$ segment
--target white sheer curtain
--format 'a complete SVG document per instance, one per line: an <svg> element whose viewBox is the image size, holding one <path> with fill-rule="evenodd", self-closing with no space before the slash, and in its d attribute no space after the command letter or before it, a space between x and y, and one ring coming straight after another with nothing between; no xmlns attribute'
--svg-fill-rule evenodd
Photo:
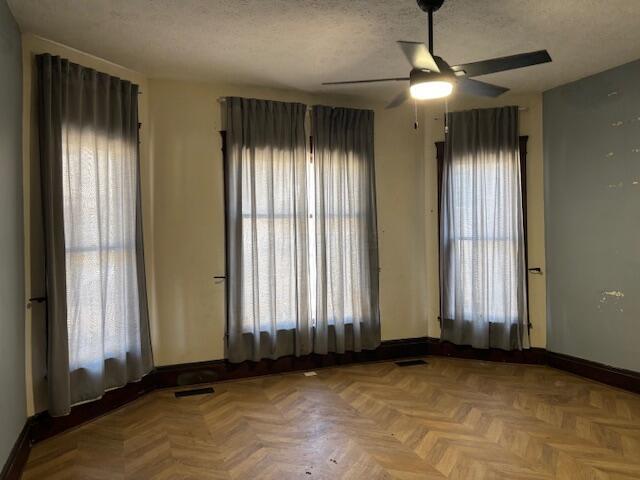
<svg viewBox="0 0 640 480"><path fill-rule="evenodd" d="M442 339L479 348L521 349L528 346L524 237L517 106L449 113L447 117L448 133L446 140L442 179L441 214L441 279Z"/></svg>
<svg viewBox="0 0 640 480"><path fill-rule="evenodd" d="M137 167L135 160L137 145L123 140L119 135L70 124L63 126L62 154L64 217L67 289L67 321L69 336L69 367L71 371L84 369L89 376L102 376L106 361L126 363L127 355L140 351L139 305L136 263L136 189Z"/></svg>

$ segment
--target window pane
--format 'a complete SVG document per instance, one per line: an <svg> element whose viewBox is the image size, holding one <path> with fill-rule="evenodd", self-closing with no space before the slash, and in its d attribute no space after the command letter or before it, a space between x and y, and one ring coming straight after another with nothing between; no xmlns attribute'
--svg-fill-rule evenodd
<svg viewBox="0 0 640 480"><path fill-rule="evenodd" d="M64 129L63 154L63 199L65 223L65 240L67 291L67 311L70 369L103 370L104 359L111 358L125 359L127 352L139 350L139 317L135 255L135 184L136 166L131 160L137 157L127 150L135 147L97 132L92 128L81 129L70 126Z"/></svg>

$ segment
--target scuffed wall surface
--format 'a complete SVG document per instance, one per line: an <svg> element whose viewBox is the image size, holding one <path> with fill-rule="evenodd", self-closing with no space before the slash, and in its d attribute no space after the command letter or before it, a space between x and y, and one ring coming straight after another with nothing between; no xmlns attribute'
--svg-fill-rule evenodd
<svg viewBox="0 0 640 480"><path fill-rule="evenodd" d="M545 92L543 97L544 115L544 134L548 323L547 338L549 350L640 372L640 60L596 75Z"/></svg>

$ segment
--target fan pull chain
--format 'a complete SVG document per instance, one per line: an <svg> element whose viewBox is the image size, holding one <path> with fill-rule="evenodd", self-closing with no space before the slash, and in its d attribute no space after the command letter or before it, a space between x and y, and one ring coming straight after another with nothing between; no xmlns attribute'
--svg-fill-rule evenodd
<svg viewBox="0 0 640 480"><path fill-rule="evenodd" d="M418 113L417 102L414 98L413 102L414 104L414 129L417 130L419 125L418 122Z"/></svg>
<svg viewBox="0 0 640 480"><path fill-rule="evenodd" d="M445 138L448 133L447 116L448 118L448 101L446 97L445 99L445 109L444 126L444 130Z"/></svg>

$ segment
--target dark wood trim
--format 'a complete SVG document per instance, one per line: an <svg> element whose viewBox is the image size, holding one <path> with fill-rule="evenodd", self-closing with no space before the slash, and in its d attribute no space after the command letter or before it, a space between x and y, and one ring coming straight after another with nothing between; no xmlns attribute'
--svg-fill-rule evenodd
<svg viewBox="0 0 640 480"><path fill-rule="evenodd" d="M440 327L442 330L442 275L441 277L442 267L441 220L441 213L442 183L443 167L445 151L445 141L440 141L435 143L436 149L437 171L437 224L438 246L438 261L437 265L438 271L438 279L439 299L440 309L438 318Z"/></svg>
<svg viewBox="0 0 640 480"><path fill-rule="evenodd" d="M229 173L228 169L227 146L227 130L220 130L221 144L221 149L223 172L223 194L224 216L224 237L225 267L224 279L225 287L225 326L224 347L226 351L228 345L229 317L227 305L229 304L230 293L229 288L230 283L228 278L230 270L229 263L229 242L228 238L230 229L229 225L228 184L228 177Z"/></svg>
<svg viewBox="0 0 640 480"><path fill-rule="evenodd" d="M31 433L32 421L31 419L27 419L8 457L0 474L0 480L19 480L22 475L23 469L27 461L31 447Z"/></svg>
<svg viewBox="0 0 640 480"><path fill-rule="evenodd" d="M542 348L532 348L519 351L508 351L495 348L487 349L481 349L470 346L460 346L446 341L442 341L436 338L428 338L428 354L433 355L498 362L533 364L544 365L546 362L545 356L546 350Z"/></svg>
<svg viewBox="0 0 640 480"><path fill-rule="evenodd" d="M31 430L31 442L35 443L94 419L118 408L134 400L155 389L155 383L154 372L151 372L138 382L130 383L120 388L106 392L100 399L72 407L69 415L57 417L51 417L46 411L33 416L33 426Z"/></svg>
<svg viewBox="0 0 640 480"><path fill-rule="evenodd" d="M546 354L546 362L549 366L606 384L612 386L640 394L640 372L630 371L583 359L563 354L547 351Z"/></svg>
<svg viewBox="0 0 640 480"><path fill-rule="evenodd" d="M529 276L528 272L529 264L528 233L528 212L527 181L527 154L528 136L520 136L519 139L520 159L521 179L521 196L523 220L524 249L525 263L525 271L524 275L525 279L527 321L529 340L530 342L532 324L530 314L529 283Z"/></svg>
<svg viewBox="0 0 640 480"><path fill-rule="evenodd" d="M155 373L156 388L163 388L212 382L307 370L356 363L368 362L423 355L427 355L427 337L419 338L385 341L376 349L359 352L331 353L324 355L312 354L298 357L292 356L286 356L275 360L265 359L258 362L247 361L235 364L222 360L165 366L157 367Z"/></svg>
<svg viewBox="0 0 640 480"><path fill-rule="evenodd" d="M458 358L500 362L545 365L583 377L594 380L607 385L640 394L640 372L631 371L563 354L548 351L543 348L532 348L520 351L508 351L497 349L479 349L468 346L460 346L431 337L427 339L429 355L445 356Z"/></svg>

